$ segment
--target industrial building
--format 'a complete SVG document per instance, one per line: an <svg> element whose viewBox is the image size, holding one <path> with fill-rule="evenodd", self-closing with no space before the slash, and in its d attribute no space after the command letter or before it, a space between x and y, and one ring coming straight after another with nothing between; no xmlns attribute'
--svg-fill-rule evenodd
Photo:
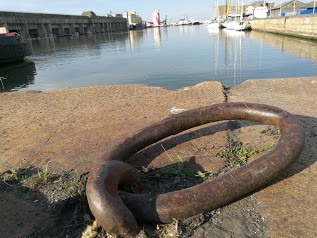
<svg viewBox="0 0 317 238"><path fill-rule="evenodd" d="M115 17L97 16L94 12L90 11L83 12L83 15L67 15L55 14L33 13L10 12L0 11L0 27L5 28L7 32L19 32L25 39L51 37L56 36L58 37L63 36L83 34L91 34L115 31L124 31L128 29L127 24L127 19L120 17Z"/></svg>

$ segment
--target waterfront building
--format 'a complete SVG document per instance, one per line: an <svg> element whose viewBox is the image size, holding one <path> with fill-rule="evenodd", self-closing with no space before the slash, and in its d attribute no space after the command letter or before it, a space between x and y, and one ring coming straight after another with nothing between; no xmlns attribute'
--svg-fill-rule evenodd
<svg viewBox="0 0 317 238"><path fill-rule="evenodd" d="M291 16L296 15L300 15L302 10L305 10L310 7L311 3L306 3L296 0L289 0L291 1L287 1L278 5L277 5L271 9L271 15L272 17Z"/></svg>
<svg viewBox="0 0 317 238"><path fill-rule="evenodd" d="M84 34L91 34L115 31L127 31L127 19L120 17L115 17L97 16L93 11L86 11L81 15L67 15L57 14L35 13L12 12L0 11L0 27L5 28L7 32L17 32L25 38L28 39L35 38L56 37L73 35Z"/></svg>
<svg viewBox="0 0 317 238"><path fill-rule="evenodd" d="M272 1L268 2L270 1L262 2L264 1L255 1L250 4L245 4L242 6L233 6L229 4L230 5L223 5L218 7L219 17L221 19L227 19L228 17L232 17L236 15L240 15L241 13L242 7L243 9L243 16L247 18L253 18L254 10L254 9L258 9L262 7L267 7L268 11L267 12L267 16L269 16L270 12L269 10L273 8L275 3ZM263 17L258 17L261 18L265 18Z"/></svg>
<svg viewBox="0 0 317 238"><path fill-rule="evenodd" d="M142 16L141 18L139 15L137 15L135 11L130 11L122 14L123 18L125 18L127 19L128 27L130 30L139 29L143 28Z"/></svg>
<svg viewBox="0 0 317 238"><path fill-rule="evenodd" d="M123 17L123 14L120 14L110 11L110 14L105 15L108 17Z"/></svg>

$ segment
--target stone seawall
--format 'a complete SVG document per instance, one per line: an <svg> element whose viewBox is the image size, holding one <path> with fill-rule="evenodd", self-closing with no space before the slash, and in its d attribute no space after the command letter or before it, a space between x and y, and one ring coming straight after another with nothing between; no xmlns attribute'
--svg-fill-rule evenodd
<svg viewBox="0 0 317 238"><path fill-rule="evenodd" d="M262 19L251 20L251 26L253 30L263 31L294 36L315 39L317 39L317 16L311 15L307 15L305 16L297 16L276 18Z"/></svg>

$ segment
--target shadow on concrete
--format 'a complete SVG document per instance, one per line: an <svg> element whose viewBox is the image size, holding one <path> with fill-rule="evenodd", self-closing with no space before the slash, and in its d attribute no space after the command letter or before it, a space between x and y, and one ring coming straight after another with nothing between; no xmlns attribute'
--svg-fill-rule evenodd
<svg viewBox="0 0 317 238"><path fill-rule="evenodd" d="M145 167L149 165L156 157L165 152L164 149L167 150L174 148L176 146L186 142L206 136L215 134L219 132L226 131L232 127L231 123L228 121L217 123L212 125L208 124L183 132L173 136L168 137L138 152L127 161L127 163L132 163L137 165L141 165Z"/></svg>
<svg viewBox="0 0 317 238"><path fill-rule="evenodd" d="M222 131L239 129L240 128L255 125L262 125L256 122L246 121L224 121L226 122L221 122L214 125L208 125L188 132L184 132L161 141L154 144L137 153L126 162L133 162L131 163L141 164L146 167L148 165L158 156L162 153L164 153L162 146L167 150L172 148L182 143L205 136L217 133ZM304 129L305 133L305 144L304 149L299 159L289 168L283 172L277 177L269 184L264 186L265 187L269 186L272 184L279 182L292 176L304 170L312 165L317 162L317 146L316 148L317 140L317 131L316 133L317 118L307 116L299 115L295 115L302 125Z"/></svg>
<svg viewBox="0 0 317 238"><path fill-rule="evenodd" d="M81 237L82 232L90 222L84 219L85 214L92 216L89 210L87 200L83 190L86 182L86 174L78 176L70 172L49 174L44 182L43 171L39 168L29 167L27 168L20 168L12 174L2 174L0 182L0 234L4 237L25 237L29 238L52 237L64 238L65 237Z"/></svg>

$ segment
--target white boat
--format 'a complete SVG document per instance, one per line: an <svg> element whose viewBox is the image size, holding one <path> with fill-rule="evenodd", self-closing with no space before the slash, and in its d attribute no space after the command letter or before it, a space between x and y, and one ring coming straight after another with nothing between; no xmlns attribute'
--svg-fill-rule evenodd
<svg viewBox="0 0 317 238"><path fill-rule="evenodd" d="M215 29L220 28L221 24L218 22L211 22L213 23L208 24L208 29Z"/></svg>
<svg viewBox="0 0 317 238"><path fill-rule="evenodd" d="M218 0L216 0L216 10L215 14L216 16L215 20L211 21L208 25L208 29L212 29L221 28L221 25L219 17L219 9L218 9L219 7Z"/></svg>
<svg viewBox="0 0 317 238"><path fill-rule="evenodd" d="M221 23L221 28L226 28L230 30L235 30L236 25L237 25L240 20L241 16L240 14L235 14L233 15L234 14L230 15L228 19L225 21Z"/></svg>
<svg viewBox="0 0 317 238"><path fill-rule="evenodd" d="M180 19L178 23L178 25L189 25L193 23L186 17L181 19Z"/></svg>
<svg viewBox="0 0 317 238"><path fill-rule="evenodd" d="M239 25L239 21L234 21L236 20L228 22L227 22L226 26L227 30L236 30L236 29Z"/></svg>
<svg viewBox="0 0 317 238"><path fill-rule="evenodd" d="M230 30L240 31L251 30L251 26L250 22L246 21L243 20L243 2L242 0L241 9L241 13L240 15L236 15L234 19L236 19L233 21L228 23L227 25L227 29Z"/></svg>
<svg viewBox="0 0 317 238"><path fill-rule="evenodd" d="M238 22L238 26L237 24L234 30L238 31L242 31L251 30L251 26L250 22L249 22L242 21Z"/></svg>
<svg viewBox="0 0 317 238"><path fill-rule="evenodd" d="M229 30L235 30L236 28L239 24L239 20L242 19L243 13L243 6L241 9L241 13L242 14L238 13L239 3L238 5L238 0L235 0L235 7L234 11L229 14L229 9L227 10L226 21L221 24L221 28L227 28ZM230 2L229 5L226 7L230 8Z"/></svg>
<svg viewBox="0 0 317 238"><path fill-rule="evenodd" d="M230 21L226 20L227 21L223 21L221 24L220 22L220 28L227 28L227 26Z"/></svg>
<svg viewBox="0 0 317 238"><path fill-rule="evenodd" d="M191 19L190 20L191 24L194 25L200 25L201 24L200 21L195 20Z"/></svg>

